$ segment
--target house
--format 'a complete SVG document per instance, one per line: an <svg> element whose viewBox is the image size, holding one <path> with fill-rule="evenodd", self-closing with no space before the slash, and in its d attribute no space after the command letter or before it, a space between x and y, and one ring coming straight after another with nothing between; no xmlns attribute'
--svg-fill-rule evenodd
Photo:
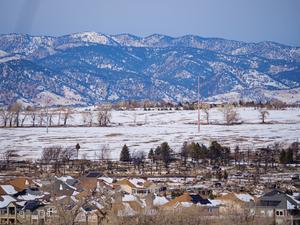
<svg viewBox="0 0 300 225"><path fill-rule="evenodd" d="M251 210L252 208L253 213L257 214L263 217L273 218L277 224L287 224L285 223L294 224L300 224L300 201L294 197L283 192L278 190L273 190L267 193L266 193L258 199L256 203L251 205Z"/></svg>
<svg viewBox="0 0 300 225"><path fill-rule="evenodd" d="M220 212L222 213L235 212L233 211L240 212L243 210L243 209L248 203L256 201L257 198L247 193L237 193L231 192L229 193L221 193L223 194L215 199L215 200L219 202L220 206Z"/></svg>
<svg viewBox="0 0 300 225"><path fill-rule="evenodd" d="M76 216L75 221L77 225L87 225L85 224L92 225L98 225L100 222L101 215L98 209L95 205L90 204L86 204L88 205L82 206L80 211Z"/></svg>
<svg viewBox="0 0 300 225"><path fill-rule="evenodd" d="M199 206L197 207L202 207L205 209L207 209L207 212L218 212L218 208L217 206L212 204L209 200L201 197L200 195L196 194L191 194L187 192L184 192L183 195L180 196L173 199L160 207L163 209L169 210L180 209L185 208Z"/></svg>
<svg viewBox="0 0 300 225"><path fill-rule="evenodd" d="M0 196L0 224L16 224L17 222L17 212L19 207L21 207L16 204L16 199L8 195L4 195Z"/></svg>
<svg viewBox="0 0 300 225"><path fill-rule="evenodd" d="M150 181L143 179L139 179L136 178L132 179L123 179L119 181L117 181L114 185L115 189L116 187L120 187L121 190L129 194L131 194L141 196L145 196L150 193L157 193L159 192L161 188L156 184L151 181Z"/></svg>
<svg viewBox="0 0 300 225"><path fill-rule="evenodd" d="M124 194L121 192L117 192L115 195L114 200L112 204L112 213L117 216L120 217L128 217L133 216L139 214L149 215L153 215L157 214L158 210L158 206L167 202L169 201L163 198L157 199L156 200L156 196L154 194L150 193L147 195L142 197L135 195L128 194Z"/></svg>
<svg viewBox="0 0 300 225"><path fill-rule="evenodd" d="M47 221L46 218L47 215L45 209L44 205L45 206L42 202L35 200L31 201L28 201L25 203L23 208L19 211L18 216L18 221L22 224L43 224Z"/></svg>

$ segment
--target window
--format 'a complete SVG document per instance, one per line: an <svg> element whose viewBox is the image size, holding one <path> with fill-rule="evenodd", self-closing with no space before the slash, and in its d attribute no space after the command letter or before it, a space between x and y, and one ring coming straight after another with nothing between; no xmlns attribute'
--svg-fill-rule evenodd
<svg viewBox="0 0 300 225"><path fill-rule="evenodd" d="M53 214L53 209L51 208L50 207L47 211L47 216L51 217Z"/></svg>
<svg viewBox="0 0 300 225"><path fill-rule="evenodd" d="M276 215L279 216L283 216L283 211L276 211Z"/></svg>
<svg viewBox="0 0 300 225"><path fill-rule="evenodd" d="M44 211L39 211L39 216L43 217L44 215Z"/></svg>
<svg viewBox="0 0 300 225"><path fill-rule="evenodd" d="M15 215L15 208L13 207L9 207L9 214L13 215L14 213Z"/></svg>

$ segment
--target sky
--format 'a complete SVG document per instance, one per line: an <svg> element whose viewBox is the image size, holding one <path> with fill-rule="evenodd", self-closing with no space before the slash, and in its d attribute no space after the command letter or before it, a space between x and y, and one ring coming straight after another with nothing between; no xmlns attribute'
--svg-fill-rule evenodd
<svg viewBox="0 0 300 225"><path fill-rule="evenodd" d="M294 46L300 46L300 0L0 0L0 33L24 33L36 35L47 35L56 36L85 31L94 31L106 34L113 34L128 33L140 36L147 36L156 33L168 35L175 37L191 34L207 37L217 37L250 42L273 41Z"/></svg>

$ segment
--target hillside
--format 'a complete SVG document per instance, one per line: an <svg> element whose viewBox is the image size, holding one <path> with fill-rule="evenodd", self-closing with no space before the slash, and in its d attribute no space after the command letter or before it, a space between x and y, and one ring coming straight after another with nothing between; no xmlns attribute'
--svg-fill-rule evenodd
<svg viewBox="0 0 300 225"><path fill-rule="evenodd" d="M46 94L50 97L52 104L83 105L107 101L117 101L131 99L140 100L147 99L179 102L184 101L192 101L196 99L198 75L200 77L201 96L202 100L220 101L245 100L264 101L272 99L278 99L292 103L300 102L300 48L287 46L272 42L249 43L215 38L207 38L191 35L176 38L157 34L142 38L128 34L112 35L106 35L94 32L85 32L58 37L40 36L34 36L19 34L0 35L0 104L8 104L18 99L24 102L34 104L43 104Z"/></svg>

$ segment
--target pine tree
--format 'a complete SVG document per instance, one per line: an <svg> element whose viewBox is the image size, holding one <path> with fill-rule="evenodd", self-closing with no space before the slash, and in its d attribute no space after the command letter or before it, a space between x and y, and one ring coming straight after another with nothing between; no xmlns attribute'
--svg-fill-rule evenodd
<svg viewBox="0 0 300 225"><path fill-rule="evenodd" d="M125 162L129 162L131 158L130 155L129 149L126 144L125 144L122 149L121 153L120 154L120 161Z"/></svg>
<svg viewBox="0 0 300 225"><path fill-rule="evenodd" d="M183 160L183 162L185 165L188 157L188 143L185 141L183 144L182 148L181 149L180 156L181 154L181 160Z"/></svg>
<svg viewBox="0 0 300 225"><path fill-rule="evenodd" d="M279 160L281 164L286 164L286 154L285 150L283 150L280 152L280 156Z"/></svg>
<svg viewBox="0 0 300 225"><path fill-rule="evenodd" d="M286 153L286 162L288 163L292 163L293 161L293 149L289 148Z"/></svg>
<svg viewBox="0 0 300 225"><path fill-rule="evenodd" d="M165 167L167 168L169 163L170 163L171 159L171 153L172 151L167 142L163 142L160 147L161 151L161 158L164 163L165 163Z"/></svg>
<svg viewBox="0 0 300 225"><path fill-rule="evenodd" d="M151 148L148 154L148 159L151 159L149 160L154 161L154 157L155 159L154 155L155 157L153 149Z"/></svg>

